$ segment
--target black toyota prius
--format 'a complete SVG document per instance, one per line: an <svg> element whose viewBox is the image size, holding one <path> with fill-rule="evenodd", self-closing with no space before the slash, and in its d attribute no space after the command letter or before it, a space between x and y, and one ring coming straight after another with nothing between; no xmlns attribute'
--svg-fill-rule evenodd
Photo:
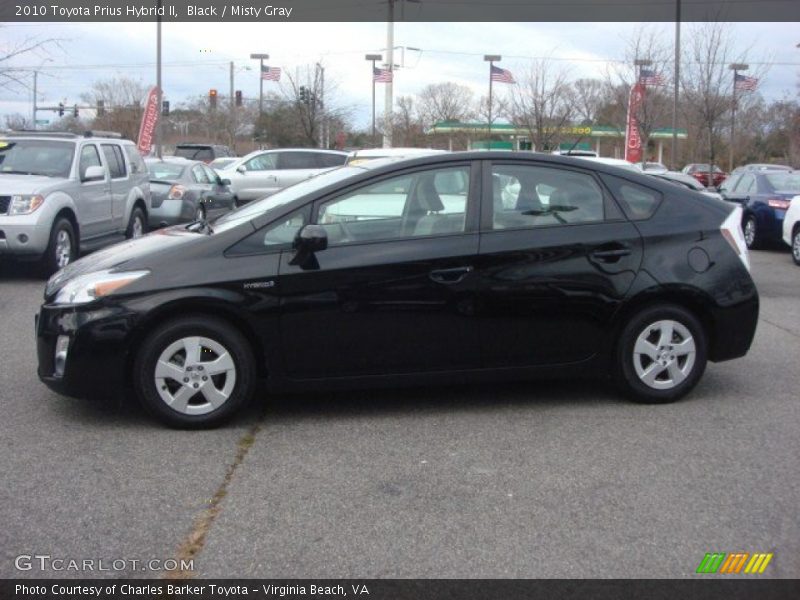
<svg viewBox="0 0 800 600"><path fill-rule="evenodd" d="M50 388L68 396L116 398L130 390L150 412L172 427L204 427L221 423L253 398L259 379L267 391L465 382L580 375L610 377L634 400L658 403L679 399L693 388L710 362L745 356L756 330L759 302L742 233L740 208L635 172L576 158L537 154L472 152L440 154L410 160L370 162L327 172L230 213L212 223L202 221L170 228L93 254L66 267L49 280L37 324L39 376Z"/></svg>

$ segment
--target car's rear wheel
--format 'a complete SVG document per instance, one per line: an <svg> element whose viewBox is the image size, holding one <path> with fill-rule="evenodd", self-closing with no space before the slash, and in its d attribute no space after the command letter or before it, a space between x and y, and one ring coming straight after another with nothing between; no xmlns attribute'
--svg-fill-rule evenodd
<svg viewBox="0 0 800 600"><path fill-rule="evenodd" d="M42 268L47 276L65 267L77 257L78 244L75 232L72 224L67 218L61 217L54 224L51 230L48 246L42 259Z"/></svg>
<svg viewBox="0 0 800 600"><path fill-rule="evenodd" d="M746 244L749 249L757 249L760 245L760 238L756 219L754 215L749 215L745 220L744 227L744 231L743 231Z"/></svg>
<svg viewBox="0 0 800 600"><path fill-rule="evenodd" d="M792 238L792 256L793 260L796 265L800 266L800 226L795 226Z"/></svg>
<svg viewBox="0 0 800 600"><path fill-rule="evenodd" d="M202 428L215 426L230 418L250 400L255 389L256 370L251 348L241 333L225 322L215 318L198 316L177 319L160 326L141 345L134 364L134 386L141 403L155 416L170 426L184 428Z"/></svg>
<svg viewBox="0 0 800 600"><path fill-rule="evenodd" d="M143 236L146 232L146 220L144 212L141 208L137 206L133 210L130 217L126 232L126 239L134 239Z"/></svg>
<svg viewBox="0 0 800 600"><path fill-rule="evenodd" d="M707 360L705 331L696 317L684 308L674 305L658 305L643 310L633 317L623 330L616 353L616 378L620 388L636 401L647 403L663 403L675 401L689 392L697 383L704 372Z"/></svg>

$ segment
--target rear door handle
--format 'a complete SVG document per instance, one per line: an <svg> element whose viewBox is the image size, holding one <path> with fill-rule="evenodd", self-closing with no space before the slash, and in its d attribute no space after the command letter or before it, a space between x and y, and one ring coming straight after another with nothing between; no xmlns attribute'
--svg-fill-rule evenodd
<svg viewBox="0 0 800 600"><path fill-rule="evenodd" d="M473 266L466 266L460 267L432 271L429 275L430 279L438 283L450 285L461 282L473 270Z"/></svg>
<svg viewBox="0 0 800 600"><path fill-rule="evenodd" d="M593 250L590 254L591 257L602 262L617 262L620 258L631 255L631 249L623 246L624 247L618 247Z"/></svg>

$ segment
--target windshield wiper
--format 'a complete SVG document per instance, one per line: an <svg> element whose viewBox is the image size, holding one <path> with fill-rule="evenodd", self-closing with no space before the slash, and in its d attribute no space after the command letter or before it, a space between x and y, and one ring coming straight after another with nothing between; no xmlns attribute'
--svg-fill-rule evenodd
<svg viewBox="0 0 800 600"><path fill-rule="evenodd" d="M196 220L190 223L186 226L186 230L191 231L195 231L201 233L213 234L213 230L207 219L199 219L201 220Z"/></svg>

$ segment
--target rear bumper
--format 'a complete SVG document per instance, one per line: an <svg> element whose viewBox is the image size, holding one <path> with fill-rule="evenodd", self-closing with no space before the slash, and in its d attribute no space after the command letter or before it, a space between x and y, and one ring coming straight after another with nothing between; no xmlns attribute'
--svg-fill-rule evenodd
<svg viewBox="0 0 800 600"><path fill-rule="evenodd" d="M752 297L746 301L730 307L714 309L711 314L714 329L708 353L709 360L717 362L738 358L747 354L754 338L758 323L759 307L759 299L757 294L753 293Z"/></svg>

